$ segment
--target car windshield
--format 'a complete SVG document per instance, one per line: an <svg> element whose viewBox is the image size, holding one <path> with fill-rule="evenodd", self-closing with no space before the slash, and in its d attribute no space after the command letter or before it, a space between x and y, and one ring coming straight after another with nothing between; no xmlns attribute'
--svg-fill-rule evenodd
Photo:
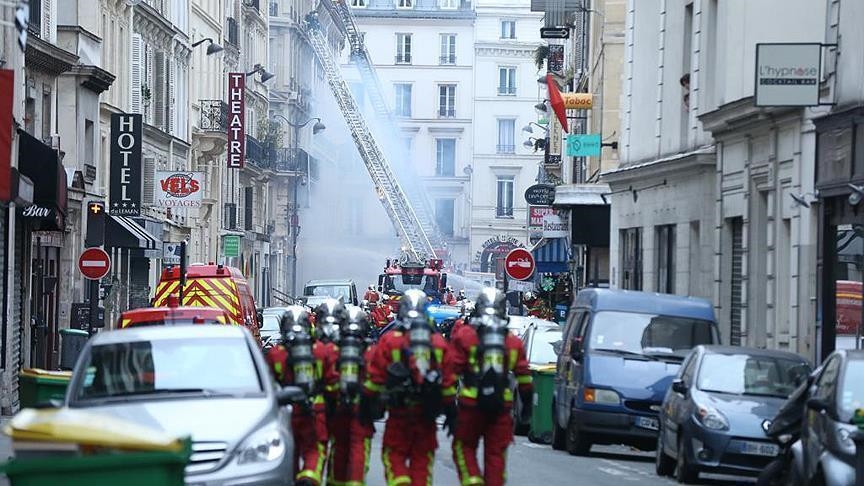
<svg viewBox="0 0 864 486"><path fill-rule="evenodd" d="M529 363L540 365L554 363L558 360L552 344L562 339L562 331L555 329L539 330L535 331L528 354Z"/></svg>
<svg viewBox="0 0 864 486"><path fill-rule="evenodd" d="M669 356L683 359L693 347L700 344L712 344L714 340L713 324L709 321L696 319L630 312L602 311L596 314L591 325L587 343L588 349L646 355Z"/></svg>
<svg viewBox="0 0 864 486"><path fill-rule="evenodd" d="M304 291L304 295L307 296L340 298L341 296L346 302L350 295L350 287L341 285L319 285L317 286L307 286Z"/></svg>
<svg viewBox="0 0 864 486"><path fill-rule="evenodd" d="M850 421L854 414L856 409L864 408L864 380L860 377L864 376L864 361L856 360L850 360L847 365L845 372L841 390L839 395L841 420L845 422Z"/></svg>
<svg viewBox="0 0 864 486"><path fill-rule="evenodd" d="M116 343L93 346L84 361L81 370L86 370L86 374L73 395L75 402L99 399L144 397L160 394L199 392L204 395L213 393L242 394L262 392L262 384L250 350L245 340L238 338L209 338L196 340L182 339L165 339Z"/></svg>
<svg viewBox="0 0 864 486"><path fill-rule="evenodd" d="M385 292L395 290L402 293L409 289L420 289L428 294L437 291L438 281L438 277L434 275L428 275L423 278L423 281L415 284L411 283L405 283L406 278L401 275L390 275L387 280L387 284L384 290ZM416 277L408 276L407 280L411 281L411 279Z"/></svg>
<svg viewBox="0 0 864 486"><path fill-rule="evenodd" d="M707 354L702 361L697 379L697 388L703 391L743 395L756 395L773 396L786 398L797 388L810 372L809 365L800 360L774 357L742 354Z"/></svg>
<svg viewBox="0 0 864 486"><path fill-rule="evenodd" d="M279 325L279 316L274 314L264 314L263 325L260 331L273 332L277 332L280 330Z"/></svg>

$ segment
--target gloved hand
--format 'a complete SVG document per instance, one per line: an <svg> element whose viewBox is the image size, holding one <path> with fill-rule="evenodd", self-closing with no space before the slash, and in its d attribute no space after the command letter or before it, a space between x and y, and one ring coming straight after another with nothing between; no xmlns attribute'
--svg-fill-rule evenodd
<svg viewBox="0 0 864 486"><path fill-rule="evenodd" d="M528 423L531 421L533 409L533 392L520 392L520 400L521 404L520 417L520 423Z"/></svg>
<svg viewBox="0 0 864 486"><path fill-rule="evenodd" d="M455 403L446 406L444 412L445 416L445 420L443 425L447 432L447 436L450 437L454 435L457 427L458 418L458 412L457 407Z"/></svg>
<svg viewBox="0 0 864 486"><path fill-rule="evenodd" d="M363 423L372 424L374 421L383 417L383 410L380 405L380 401L378 395L370 395L363 393L360 397L358 409L358 417Z"/></svg>

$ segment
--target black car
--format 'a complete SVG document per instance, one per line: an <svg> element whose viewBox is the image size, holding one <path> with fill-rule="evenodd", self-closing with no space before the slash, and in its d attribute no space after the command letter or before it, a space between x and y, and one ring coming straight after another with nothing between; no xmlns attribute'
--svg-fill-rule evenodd
<svg viewBox="0 0 864 486"><path fill-rule="evenodd" d="M659 414L660 424L656 453L656 470L659 475L670 475L675 472L679 481L687 483L696 481L700 472L751 475L755 476L779 454L779 446L768 438L765 432L787 398L806 380L811 368L807 361L799 355L787 352L728 346L703 346L695 347L686 359L666 395Z"/></svg>
<svg viewBox="0 0 864 486"><path fill-rule="evenodd" d="M800 443L793 447L796 463L793 475L797 476L796 484L818 484L827 486L856 484L855 461L856 447L852 437L858 427L851 422L856 411L864 407L864 350L839 350L831 354L823 364L821 372L811 388L806 407L806 416L802 426Z"/></svg>
<svg viewBox="0 0 864 486"><path fill-rule="evenodd" d="M288 311L288 307L271 307L263 309L263 323L260 329L260 334L263 347L265 350L278 344L281 335L279 326L282 318Z"/></svg>

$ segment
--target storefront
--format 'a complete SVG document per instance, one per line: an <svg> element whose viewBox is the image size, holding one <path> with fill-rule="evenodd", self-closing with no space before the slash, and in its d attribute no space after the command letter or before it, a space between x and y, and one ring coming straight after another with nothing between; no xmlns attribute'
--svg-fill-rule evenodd
<svg viewBox="0 0 864 486"><path fill-rule="evenodd" d="M16 220L21 222L15 233L21 233L26 250L17 255L23 270L19 282L27 293L25 298L29 305L30 325L23 328L24 351L28 358L25 366L54 368L58 363L59 341L59 284L60 250L65 242L65 219L67 199L67 182L65 169L59 159L58 152L24 131L19 131L19 152L18 165L20 174L30 179L33 184L33 203L19 209Z"/></svg>
<svg viewBox="0 0 864 486"><path fill-rule="evenodd" d="M608 196L611 191L608 185L604 184L563 185L556 188L555 207L570 210L571 243L573 247L572 257L574 270L573 281L577 289L583 287L609 286L610 207Z"/></svg>
<svg viewBox="0 0 864 486"><path fill-rule="evenodd" d="M535 293L546 309L544 317L562 323L566 320L566 313L573 296L572 287L572 278L569 265L572 258L568 238L554 238L543 240L533 249L532 253L537 267L533 278L535 286Z"/></svg>
<svg viewBox="0 0 864 486"><path fill-rule="evenodd" d="M828 116L816 121L817 139L816 187L822 202L818 232L817 293L819 302L817 308L817 326L821 326L819 349L819 357L824 360L834 349L862 348L862 301L864 265L864 108L859 107Z"/></svg>
<svg viewBox="0 0 864 486"><path fill-rule="evenodd" d="M153 235L161 235L162 224L151 220L115 215L109 215L106 225L105 249L111 257L112 263L111 273L102 282L105 289L104 302L107 327L118 318L120 312L131 309L149 306L151 293L151 261L157 254L161 256L162 250L162 240Z"/></svg>

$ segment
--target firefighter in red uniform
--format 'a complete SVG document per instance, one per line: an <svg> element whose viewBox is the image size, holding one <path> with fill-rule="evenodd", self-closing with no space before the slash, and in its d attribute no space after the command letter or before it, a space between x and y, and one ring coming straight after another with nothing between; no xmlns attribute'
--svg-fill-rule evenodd
<svg viewBox="0 0 864 486"><path fill-rule="evenodd" d="M398 327L381 337L367 365L367 374L360 412L365 419L382 416L376 402L382 393L386 396L386 404L389 412L383 438L382 457L388 486L413 485L431 485L434 454L437 447L437 426L435 420L442 411L454 418L455 378L451 371L452 367L449 349L442 336L434 332L434 325L426 312L427 296L422 291L410 289L401 297L397 319Z"/></svg>
<svg viewBox="0 0 864 486"><path fill-rule="evenodd" d="M296 472L296 485L321 485L326 453L327 435L323 393L325 388L338 386L338 376L334 367L328 361L324 345L315 339L314 329L311 325L308 312L302 306L290 306L280 322L280 329L282 336L282 343L270 349L266 355L267 361L279 385L292 385L300 387L306 392L308 399L305 404L295 405L291 419L295 445L294 454L294 468Z"/></svg>
<svg viewBox="0 0 864 486"><path fill-rule="evenodd" d="M339 354L336 344L339 338L339 333L342 323L346 321L348 316L346 307L340 299L328 298L317 307L314 316L316 327L316 333L324 348L324 366L336 369ZM338 397L338 384L327 385L324 396L326 415L329 420L334 414ZM328 437L332 428L327 423Z"/></svg>
<svg viewBox="0 0 864 486"><path fill-rule="evenodd" d="M379 298L379 294L375 291L374 285L370 285L364 295L363 300L367 301L370 305L378 302Z"/></svg>
<svg viewBox="0 0 864 486"><path fill-rule="evenodd" d="M368 417L361 419L359 412L359 400L366 375L365 364L374 349L374 345L369 338L370 327L366 313L358 307L349 307L347 313L347 318L342 324L339 335L337 369L339 373L339 400L334 414L328 421L330 435L332 443L328 460L328 484L336 486L361 486L365 484L365 476L367 472L372 437L375 431L373 423Z"/></svg>
<svg viewBox="0 0 864 486"><path fill-rule="evenodd" d="M371 317L376 327L380 329L386 326L390 321L390 307L383 303L378 305L374 306L371 312Z"/></svg>
<svg viewBox="0 0 864 486"><path fill-rule="evenodd" d="M506 473L506 449L513 439L512 396L509 375L514 373L524 416L530 416L533 391L531 376L522 341L507 331L506 296L496 288L485 288L480 294L468 325L462 325L451 339L455 373L462 379L453 445L453 456L462 485L476 485L495 486L504 484ZM477 448L481 438L483 439L484 461L482 473L477 458Z"/></svg>

